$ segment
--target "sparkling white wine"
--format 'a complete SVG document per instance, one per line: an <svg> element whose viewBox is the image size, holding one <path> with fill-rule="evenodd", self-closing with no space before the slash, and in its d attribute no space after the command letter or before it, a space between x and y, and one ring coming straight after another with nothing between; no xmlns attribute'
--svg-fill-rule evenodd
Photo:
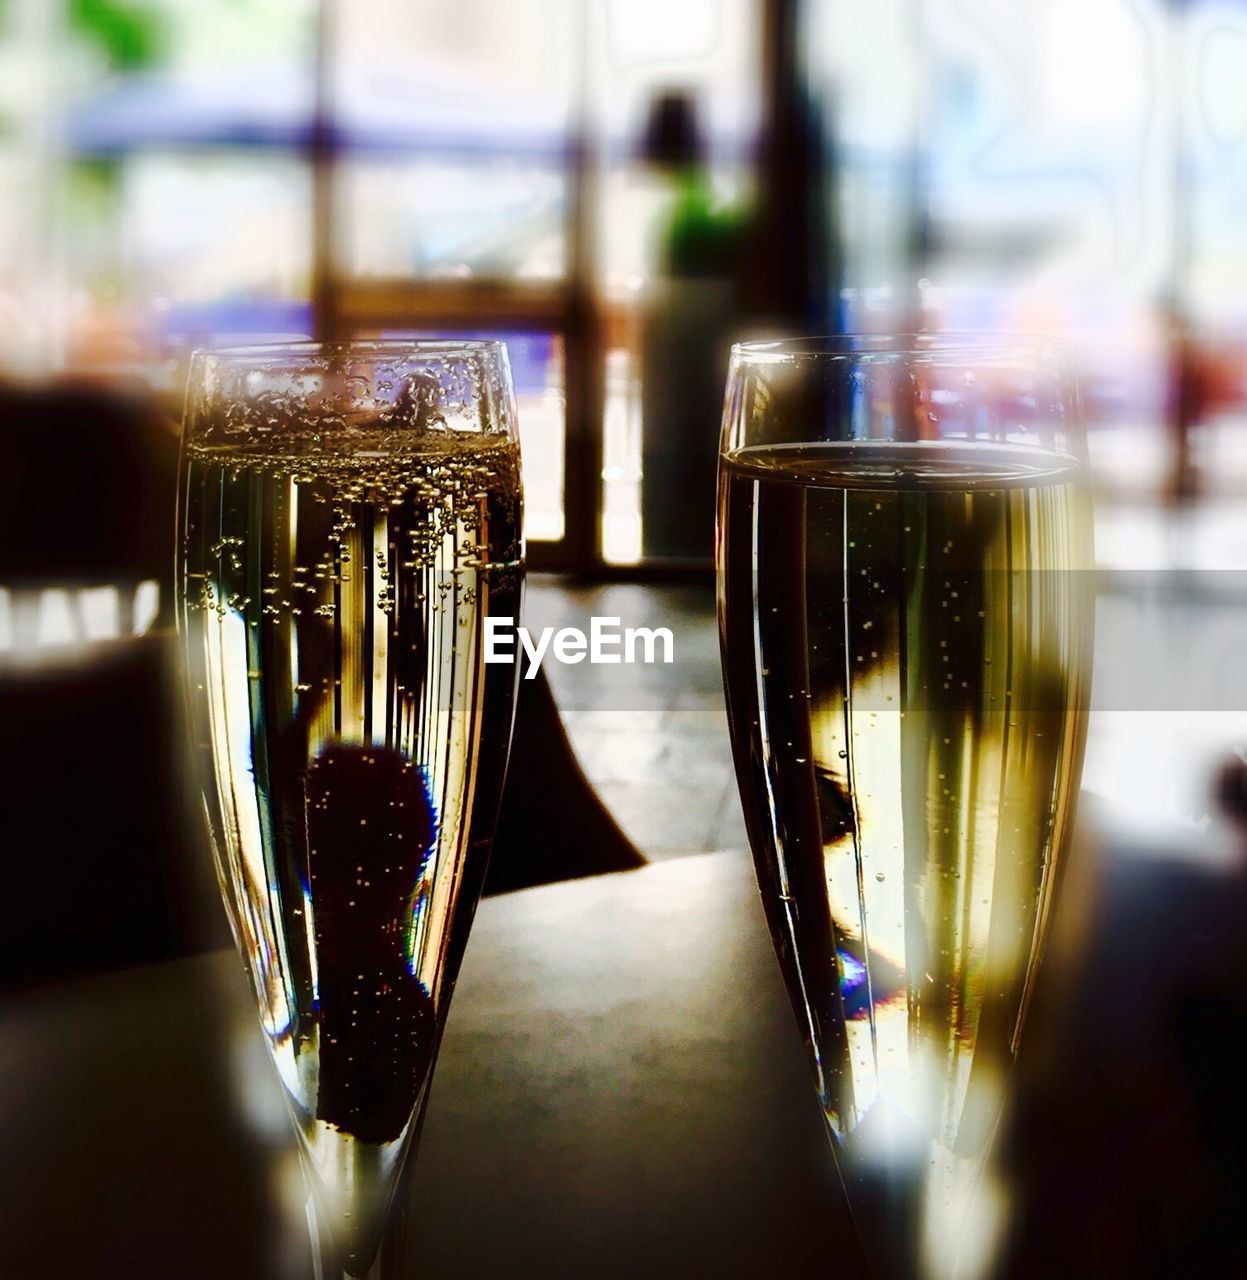
<svg viewBox="0 0 1247 1280"><path fill-rule="evenodd" d="M202 760L219 871L236 938L252 972L267 1037L321 1194L320 1206L353 1274L367 1266L427 1086L446 1009L483 877L502 783L515 687L514 667L483 663L483 622L488 615L516 615L522 572L519 459L516 445L501 435L363 425L344 433L296 432L288 442L250 429L238 442L207 431L211 444L188 444L183 482L182 615L196 744Z"/></svg>
<svg viewBox="0 0 1247 1280"><path fill-rule="evenodd" d="M1088 615L1080 555L1085 544L1072 458L1024 449L943 443L750 446L722 459L720 501L720 619L736 767L768 917L846 1179L884 1176L907 1165L925 1196L956 1198L988 1145L1027 1003L1069 828L1082 748Z"/></svg>

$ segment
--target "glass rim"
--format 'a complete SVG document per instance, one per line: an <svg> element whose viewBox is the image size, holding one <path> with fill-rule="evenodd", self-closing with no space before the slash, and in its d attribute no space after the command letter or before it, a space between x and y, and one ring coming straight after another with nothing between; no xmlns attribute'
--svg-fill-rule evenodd
<svg viewBox="0 0 1247 1280"><path fill-rule="evenodd" d="M982 360L1041 355L1065 355L1069 346L1069 340L1060 335L1014 331L951 331L824 334L785 338L748 340L734 343L731 349L732 359L757 364L771 364L799 360L834 362L864 361L899 362L919 358L971 359Z"/></svg>
<svg viewBox="0 0 1247 1280"><path fill-rule="evenodd" d="M423 406L414 417L389 420L412 440L427 428L425 420L432 412L447 432L519 439L507 345L502 339L429 337L296 340L200 348L192 353L188 368L182 420L184 442L203 441L219 431L213 417L225 408L244 414L270 414L263 431L265 440L294 440L308 434L347 439L347 428L383 424L384 415L397 413L409 378L432 378L436 404ZM229 429L236 444L246 423L240 420ZM304 402L304 411L295 412L295 403Z"/></svg>
<svg viewBox="0 0 1247 1280"><path fill-rule="evenodd" d="M506 342L500 339L421 338L407 338L299 340L196 348L191 354L191 361L219 358L236 361L244 361L250 358L272 360L321 357L344 353L348 354L398 356L406 355L451 358L483 353L506 354Z"/></svg>

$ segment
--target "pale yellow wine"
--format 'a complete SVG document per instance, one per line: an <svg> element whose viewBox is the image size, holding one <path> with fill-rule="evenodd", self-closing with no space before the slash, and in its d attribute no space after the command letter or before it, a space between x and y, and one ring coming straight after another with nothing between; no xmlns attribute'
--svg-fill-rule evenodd
<svg viewBox="0 0 1247 1280"><path fill-rule="evenodd" d="M1073 458L999 445L866 443L745 448L722 459L720 502L720 614L735 757L748 826L773 935L806 1038L824 1110L846 1173L908 1164L915 1178L941 1164L948 1176L986 1151L1024 1016L1070 825L1083 741L1089 620L1086 535Z"/></svg>

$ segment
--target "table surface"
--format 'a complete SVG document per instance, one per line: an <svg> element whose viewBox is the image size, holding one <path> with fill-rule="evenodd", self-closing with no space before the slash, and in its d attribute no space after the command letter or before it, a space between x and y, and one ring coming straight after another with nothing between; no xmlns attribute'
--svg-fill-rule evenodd
<svg viewBox="0 0 1247 1280"><path fill-rule="evenodd" d="M863 1272L746 856L714 853L490 899L481 904L447 1030L410 1191L410 1275L421 1280L528 1277L859 1277ZM1018 1103L998 1142L1014 1221L1001 1273L1014 1280L1247 1274L1247 1099L1241 1084L1241 1045L1247 1035L1247 835L1238 862L1214 869L1181 857L1107 848L1072 859L1016 1078ZM310 1275L303 1191L288 1122L238 959L221 953L35 989L0 1001L0 1279L5 1280L218 1280L305 1280Z"/></svg>
<svg viewBox="0 0 1247 1280"><path fill-rule="evenodd" d="M794 1020L776 967L747 857L718 853L651 865L641 870L525 891L482 902L448 1023L411 1190L413 1276L440 1277L793 1274L847 1226ZM65 983L8 999L0 1010L0 1272L7 1277L304 1276L309 1274L300 1182L276 1078L266 1058L240 966L230 952Z"/></svg>

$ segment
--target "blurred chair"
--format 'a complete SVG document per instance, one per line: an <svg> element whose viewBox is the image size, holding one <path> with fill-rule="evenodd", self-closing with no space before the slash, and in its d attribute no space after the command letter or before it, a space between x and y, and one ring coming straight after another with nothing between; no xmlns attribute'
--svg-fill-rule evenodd
<svg viewBox="0 0 1247 1280"><path fill-rule="evenodd" d="M147 622L167 623L171 611L172 545L177 465L177 436L152 409L102 390L69 386L37 390L0 388L0 584L9 594L10 627L0 659L0 787L7 830L6 892L0 896L0 988L160 958L191 948L199 941L199 919L193 909L195 868L202 860L186 848L202 824L190 823L178 707L172 692L173 661L167 626L134 636L140 583L156 584ZM115 590L116 616L103 639L95 638L81 607L84 590ZM48 600L55 591L63 606L58 635L47 634Z"/></svg>
<svg viewBox="0 0 1247 1280"><path fill-rule="evenodd" d="M176 490L177 434L162 416L140 403L94 388L68 386L44 390L0 389L0 582L12 592L16 648L25 649L37 641L39 595L48 588L68 591L71 620L79 641L87 639L76 598L81 589L112 587L119 595L118 631L124 636L134 630L134 602L141 582L158 583L160 621L168 622L171 607L172 533Z"/></svg>

